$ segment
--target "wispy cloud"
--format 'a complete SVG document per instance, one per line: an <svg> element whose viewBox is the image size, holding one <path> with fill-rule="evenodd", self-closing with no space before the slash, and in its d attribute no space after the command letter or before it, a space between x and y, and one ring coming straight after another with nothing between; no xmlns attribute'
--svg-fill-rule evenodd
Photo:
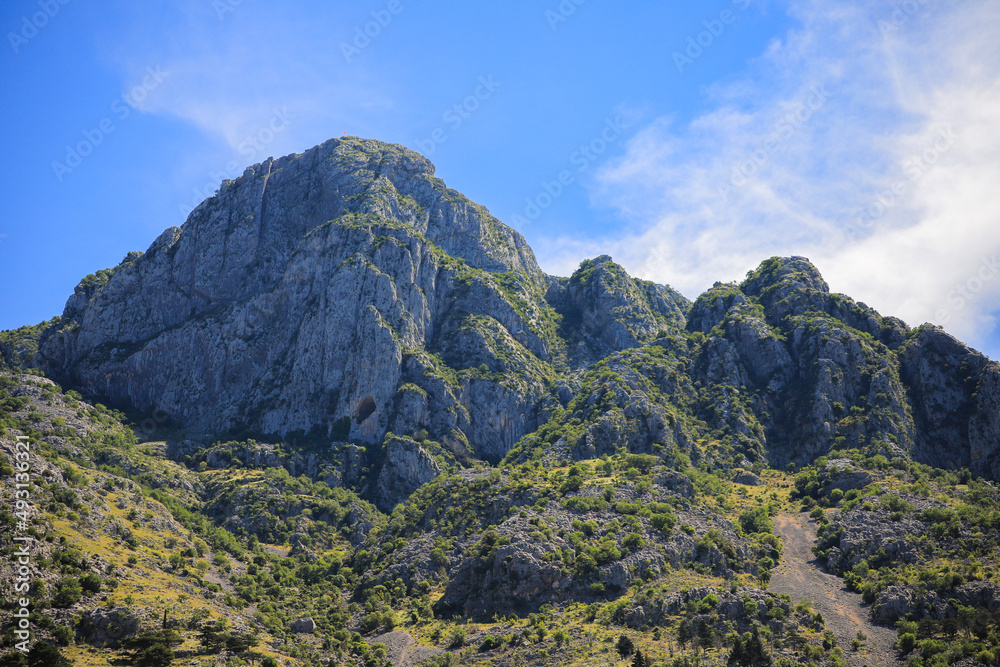
<svg viewBox="0 0 1000 667"><path fill-rule="evenodd" d="M973 344L986 345L996 323L991 307L1000 298L1000 276L983 280L981 267L1000 251L1000 84L1000 5L990 0L915 0L897 5L871 1L812 1L796 3L789 11L800 26L770 44L741 77L715 85L706 92L706 112L687 122L661 117L633 137L624 156L601 170L593 195L595 205L616 208L630 235L589 240L551 239L537 248L546 265L567 274L582 256L609 251L635 274L672 284L693 297L718 279L736 279L770 255L802 254L811 257L833 287L912 324L934 320Z"/></svg>
<svg viewBox="0 0 1000 667"><path fill-rule="evenodd" d="M178 119L200 130L209 139L224 142L235 154L242 143L272 117L277 109L287 109L296 115L297 123L275 144L275 151L303 148L302 142L318 142L340 134L340 130L364 127L365 115L390 108L393 104L384 87L370 84L364 63L347 64L335 46L335 36L348 34L348 26L338 24L334 13L289 12L280 7L228 2L222 18L210 2L184 2L170 18L177 23L170 32L172 38L143 43L144 27L132 26L130 42L118 45L109 59L136 65L152 58L170 72L171 87L141 107L145 112ZM136 14L135 21L150 21L150 17Z"/></svg>

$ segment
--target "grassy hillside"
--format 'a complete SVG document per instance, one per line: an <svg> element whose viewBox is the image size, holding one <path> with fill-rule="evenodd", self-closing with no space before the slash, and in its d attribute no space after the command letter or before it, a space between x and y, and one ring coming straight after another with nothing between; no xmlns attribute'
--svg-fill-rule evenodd
<svg viewBox="0 0 1000 667"><path fill-rule="evenodd" d="M817 555L867 600L876 619L899 625L899 659L927 666L969 658L992 664L999 643L989 587L1000 577L995 553L1000 535L1000 498L994 485L970 476L851 450L832 453L801 470L743 469L712 453L710 439L699 443L699 464L675 450L648 454L612 453L571 464L529 442L520 449L499 466L441 458L445 471L387 514L364 498L380 468L379 453L343 444L323 447L311 442L230 441L196 448L179 432L96 405L38 375L10 373L0 376L1 475L7 488L16 488L17 436L28 437L32 501L27 525L21 528L10 504L0 514L6 548L0 571L15 578L14 535L35 537L31 560L31 622L37 645L54 646L75 665L166 664L400 665L404 664L565 665L653 664L846 665L861 647L840 646L808 603L767 592L770 570L781 561L782 543L773 530L774 515L809 510L820 523ZM6 664L20 664L11 624L2 635ZM900 591L928 603L900 607Z"/></svg>

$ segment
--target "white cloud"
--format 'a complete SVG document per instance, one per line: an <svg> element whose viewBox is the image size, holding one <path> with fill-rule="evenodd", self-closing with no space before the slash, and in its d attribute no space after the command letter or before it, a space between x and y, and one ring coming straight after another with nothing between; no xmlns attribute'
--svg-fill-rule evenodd
<svg viewBox="0 0 1000 667"><path fill-rule="evenodd" d="M910 0L895 7L882 2L809 1L789 10L800 25L749 65L747 76L708 89L705 113L684 125L663 117L638 133L629 143L625 156L602 169L594 194L596 204L616 208L628 225L639 225L646 231L626 237L579 242L563 238L539 245L547 264L567 274L580 257L608 251L634 274L671 284L693 297L718 280L737 279L769 255L808 255L834 288L909 322L937 321L968 342L986 347L995 326L991 306L1000 296L1000 274L978 283L981 267L1000 251L1000 96L1000 4L989 0ZM955 291L956 285L967 286L965 296Z"/></svg>
<svg viewBox="0 0 1000 667"><path fill-rule="evenodd" d="M333 36L348 30L335 13L288 12L287 8L237 2L220 15L208 2L185 2L172 15L168 39L149 40L146 36L159 27L141 24L154 18L136 14L127 41L110 46L109 60L125 64L125 81L140 77L146 66L154 63L168 73L167 81L141 105L142 111L181 120L228 147L235 154L246 154L239 147L268 126L277 112L287 111L296 119L271 147L274 156L310 146L340 134L342 130L364 127L369 114L393 107L384 85L372 85L363 63L347 64Z"/></svg>

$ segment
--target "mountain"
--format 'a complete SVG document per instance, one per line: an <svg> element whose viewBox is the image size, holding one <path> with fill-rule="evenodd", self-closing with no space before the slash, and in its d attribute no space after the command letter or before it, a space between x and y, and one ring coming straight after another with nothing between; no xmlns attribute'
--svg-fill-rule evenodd
<svg viewBox="0 0 1000 667"><path fill-rule="evenodd" d="M806 258L771 258L739 284L717 284L691 304L673 289L633 278L606 256L584 262L569 280L544 275L522 236L435 178L429 161L397 145L347 138L331 140L306 152L255 165L195 209L182 229L169 228L143 253L130 253L118 267L89 276L78 285L59 320L41 334L35 366L97 398L144 411L162 411L199 439L249 433L282 436L295 432L382 445L386 434L429 437L459 457L499 461L530 434L519 450L539 445L538 428L546 426L547 447L558 429L565 455L575 460L624 448L642 452L676 445L692 456L700 439L720 444L722 455L776 463L809 460L834 448L856 447L944 467L971 467L976 474L997 478L1000 434L1000 376L997 365L929 324L914 330L830 290Z"/></svg>
<svg viewBox="0 0 1000 667"><path fill-rule="evenodd" d="M903 663L876 623L897 623L914 667L975 658L991 665L1000 646L1000 616L976 626L969 615L1000 607L1000 491L1000 366L931 324L914 328L830 290L815 266L804 257L768 258L740 282L718 283L692 302L671 288L631 276L608 255L588 259L569 278L545 275L522 236L442 182L429 161L401 146L344 136L298 154L251 166L142 251L80 281L60 317L0 336L0 476L14 484L21 438L30 444L33 514L22 527L11 512L0 512L0 534L29 529L38 542L30 589L39 634L81 664L154 663L156 652L172 651L192 664L212 664L218 656L278 664L592 664L612 657L689 667L702 657L748 665ZM823 584L798 512L810 512L816 553L850 590L823 612L778 594ZM12 561L1 561L0 573L15 578Z"/></svg>

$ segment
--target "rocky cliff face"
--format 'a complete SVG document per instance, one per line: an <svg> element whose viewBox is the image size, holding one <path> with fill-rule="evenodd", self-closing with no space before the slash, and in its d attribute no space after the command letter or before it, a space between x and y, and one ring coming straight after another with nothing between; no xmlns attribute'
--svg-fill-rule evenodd
<svg viewBox="0 0 1000 667"><path fill-rule="evenodd" d="M867 448L891 457L900 455L941 467L971 467L973 472L995 478L999 404L995 392L1000 366L929 324L913 330L896 318L884 317L863 304L830 292L816 269L802 257L767 260L740 285L716 285L693 305L687 330L707 334L695 367L695 377L710 387L717 421L720 415L729 431L768 452L772 462L803 461L834 449Z"/></svg>
<svg viewBox="0 0 1000 667"><path fill-rule="evenodd" d="M671 288L632 278L607 256L585 261L570 279L545 276L521 236L435 178L429 161L397 145L346 138L252 167L194 210L183 227L166 230L145 253L130 253L119 266L81 281L61 317L41 333L5 341L5 356L21 358L38 344L35 364L94 395L143 410L163 410L197 439L237 431L284 435L298 431L322 438L385 446L375 485L388 506L442 470L440 461L552 458L578 459L625 451L746 462L806 461L832 450L853 448L945 466L969 466L977 475L1000 476L1000 366L932 326L912 329L842 295L832 294L816 268L803 257L769 259L740 283L717 283L692 304Z"/></svg>
<svg viewBox="0 0 1000 667"><path fill-rule="evenodd" d="M406 428L421 425L477 455L497 455L533 427L551 354L544 327L545 307L532 297L546 283L522 237L433 177L433 165L412 152L377 142L333 140L304 153L253 166L194 210L182 229L168 229L143 253L134 253L111 272L84 282L69 300L59 325L48 332L38 357L42 366L94 393L145 410L160 408L196 432L215 435L237 427L281 435L298 429L328 431L338 419L351 419L350 437L378 443L391 421ZM446 367L441 357L484 364L491 371L457 378L461 365ZM427 387L419 396L397 390L407 377Z"/></svg>

